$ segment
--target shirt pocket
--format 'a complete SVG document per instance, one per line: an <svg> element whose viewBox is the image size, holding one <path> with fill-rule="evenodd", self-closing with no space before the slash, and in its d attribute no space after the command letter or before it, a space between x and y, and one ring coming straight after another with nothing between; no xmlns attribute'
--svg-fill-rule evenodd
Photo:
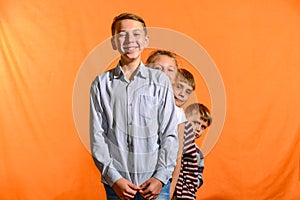
<svg viewBox="0 0 300 200"><path fill-rule="evenodd" d="M153 123L157 122L158 116L157 117L158 109L158 100L156 97L147 95L140 95L139 100L139 124L143 126L147 126L152 124Z"/></svg>

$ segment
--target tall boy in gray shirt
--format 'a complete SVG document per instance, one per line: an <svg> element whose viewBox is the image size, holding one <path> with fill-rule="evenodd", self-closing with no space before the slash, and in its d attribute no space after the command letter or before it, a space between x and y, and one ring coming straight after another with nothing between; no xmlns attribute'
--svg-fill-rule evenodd
<svg viewBox="0 0 300 200"><path fill-rule="evenodd" d="M112 26L112 37L111 41L114 49L119 51L121 55L119 63L115 68L97 76L93 82L91 87L90 98L90 129L92 154L95 162L102 175L102 182L104 183L108 199L151 199L156 198L165 199L169 199L169 180L171 176L175 165L178 147L177 134L177 127L174 98L171 85L167 76L162 72L145 67L141 61L141 54L143 50L148 44L149 41L144 20L135 14L124 13L114 18Z"/></svg>

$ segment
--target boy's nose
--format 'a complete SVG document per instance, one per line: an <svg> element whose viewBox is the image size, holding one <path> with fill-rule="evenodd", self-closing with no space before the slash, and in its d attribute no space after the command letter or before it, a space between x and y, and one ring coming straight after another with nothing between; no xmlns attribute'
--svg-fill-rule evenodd
<svg viewBox="0 0 300 200"><path fill-rule="evenodd" d="M133 33L128 33L126 39L129 43L130 42L134 41L134 37Z"/></svg>
<svg viewBox="0 0 300 200"><path fill-rule="evenodd" d="M185 92L181 91L179 92L179 96L184 97L184 93Z"/></svg>
<svg viewBox="0 0 300 200"><path fill-rule="evenodd" d="M202 129L201 130L201 125L198 125L196 128L197 132L200 133L201 133Z"/></svg>

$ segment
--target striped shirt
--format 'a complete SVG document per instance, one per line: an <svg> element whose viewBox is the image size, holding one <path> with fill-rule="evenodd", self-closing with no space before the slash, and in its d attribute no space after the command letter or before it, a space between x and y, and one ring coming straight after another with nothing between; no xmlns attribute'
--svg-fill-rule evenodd
<svg viewBox="0 0 300 200"><path fill-rule="evenodd" d="M124 178L139 186L153 176L166 184L169 180L176 163L177 149L178 149L177 126L174 98L171 85L167 76L160 71L145 67L142 62L132 81L128 81L125 76L120 65L115 68L97 76L92 84L90 94L90 130L91 150L96 165L100 171L102 176L102 182L111 186L120 178Z"/></svg>
<svg viewBox="0 0 300 200"><path fill-rule="evenodd" d="M197 155L198 171L198 182L197 186L198 188L202 186L203 182L203 178L204 164L204 156L199 147L196 144Z"/></svg>
<svg viewBox="0 0 300 200"><path fill-rule="evenodd" d="M193 128L191 123L190 122L186 122L184 132L184 144L181 164L181 168L178 180L176 187L174 196L177 197L174 199L190 199L195 200L196 198L196 194L198 187L198 181L199 169L197 159L197 148L195 142Z"/></svg>

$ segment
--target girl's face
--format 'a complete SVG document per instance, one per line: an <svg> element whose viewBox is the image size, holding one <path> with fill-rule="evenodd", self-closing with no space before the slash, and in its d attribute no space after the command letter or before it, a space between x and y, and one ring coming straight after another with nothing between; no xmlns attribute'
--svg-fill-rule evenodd
<svg viewBox="0 0 300 200"><path fill-rule="evenodd" d="M171 84L174 84L176 79L177 69L177 67L174 58L172 58L166 55L159 55L155 58L154 62L149 64L149 67L163 71L169 77Z"/></svg>

